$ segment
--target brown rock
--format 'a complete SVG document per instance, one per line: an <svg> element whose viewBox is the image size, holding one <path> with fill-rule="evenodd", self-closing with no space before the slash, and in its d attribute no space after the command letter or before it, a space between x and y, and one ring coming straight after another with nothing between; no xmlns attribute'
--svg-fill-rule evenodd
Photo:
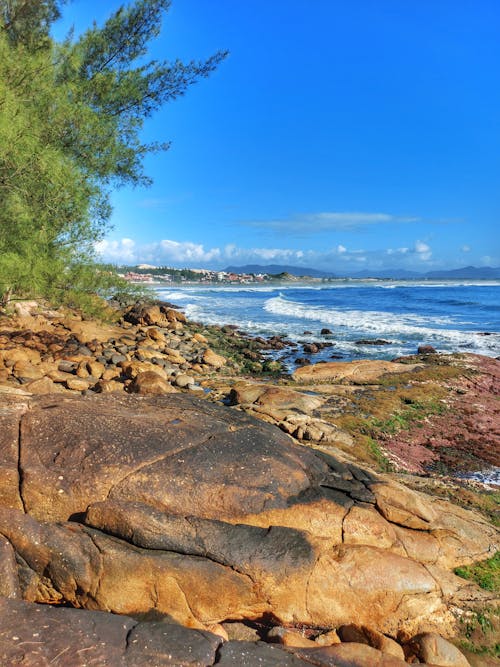
<svg viewBox="0 0 500 667"><path fill-rule="evenodd" d="M217 354L210 349L204 351L202 358L203 363L207 365L216 369L223 367L227 363L227 359L222 356Z"/></svg>
<svg viewBox="0 0 500 667"><path fill-rule="evenodd" d="M276 626L268 632L267 637L268 641L274 641L288 647L317 647L314 641L306 637L298 631Z"/></svg>
<svg viewBox="0 0 500 667"><path fill-rule="evenodd" d="M208 339L207 341L206 337L199 333L194 333L191 339L199 343L204 344L208 344Z"/></svg>
<svg viewBox="0 0 500 667"><path fill-rule="evenodd" d="M452 644L436 633L424 633L412 638L405 648L408 653L416 655L423 662L442 667L470 667L470 663L460 651Z"/></svg>
<svg viewBox="0 0 500 667"><path fill-rule="evenodd" d="M321 396L314 396L295 391L291 389L279 387L270 387L266 385L248 384L238 384L231 390L230 397L231 404L235 405L240 404L255 404L261 408L260 412L264 412L279 420L289 413L307 413L311 412L323 404L324 400Z"/></svg>
<svg viewBox="0 0 500 667"><path fill-rule="evenodd" d="M175 393L177 390L158 373L151 371L144 371L137 374L128 388L128 392L144 395L160 395L170 393Z"/></svg>
<svg viewBox="0 0 500 667"><path fill-rule="evenodd" d="M147 330L147 335L150 339L163 344L166 342L166 338L164 333L156 327L152 327Z"/></svg>
<svg viewBox="0 0 500 667"><path fill-rule="evenodd" d="M65 383L67 388L74 391L85 391L90 387L90 383L85 379L77 377L72 377L67 379Z"/></svg>
<svg viewBox="0 0 500 667"><path fill-rule="evenodd" d="M398 373L407 372L420 366L417 364L402 364L388 361L368 360L361 360L350 362L328 362L304 366L296 369L293 374L293 378L297 381L316 382L343 382L347 381L354 384L362 384L375 381L383 375L390 373Z"/></svg>
<svg viewBox="0 0 500 667"><path fill-rule="evenodd" d="M341 641L335 629L329 631L321 634L317 636L314 640L317 646L330 646L335 645L341 643Z"/></svg>
<svg viewBox="0 0 500 667"><path fill-rule="evenodd" d="M12 599L21 597L21 592L19 584L18 569L14 549L8 540L2 535L0 535L0 598L4 597Z"/></svg>
<svg viewBox="0 0 500 667"><path fill-rule="evenodd" d="M38 367L27 361L23 361L19 360L13 365L12 372L15 377L26 382L32 380L37 380L43 378L43 373Z"/></svg>
<svg viewBox="0 0 500 667"><path fill-rule="evenodd" d="M365 626L359 626L355 624L351 624L338 627L337 632L342 642L355 642L368 645L380 651L394 656L403 661L405 660L405 655L402 647L397 642L374 630Z"/></svg>
<svg viewBox="0 0 500 667"><path fill-rule="evenodd" d="M0 358L2 358L5 366L10 367L14 366L16 362L25 362L33 365L37 365L41 363L41 356L38 351L30 348L20 347L10 349L0 350Z"/></svg>
<svg viewBox="0 0 500 667"><path fill-rule="evenodd" d="M114 380L110 380L100 379L95 385L93 389L98 393L102 393L105 394L110 393L123 392L126 386L121 382Z"/></svg>
<svg viewBox="0 0 500 667"><path fill-rule="evenodd" d="M55 383L48 377L42 377L44 378L37 379L27 383L24 387L26 390L33 394L46 394L57 393L63 391L61 387Z"/></svg>

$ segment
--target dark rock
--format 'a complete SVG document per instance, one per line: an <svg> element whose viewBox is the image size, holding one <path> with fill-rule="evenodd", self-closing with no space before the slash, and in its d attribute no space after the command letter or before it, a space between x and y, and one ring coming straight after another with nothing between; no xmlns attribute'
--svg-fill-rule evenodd
<svg viewBox="0 0 500 667"><path fill-rule="evenodd" d="M313 343L307 343L303 345L303 351L308 354L314 354L319 352L320 348L317 344Z"/></svg>
<svg viewBox="0 0 500 667"><path fill-rule="evenodd" d="M330 329L326 328L322 328L320 333L322 334L320 335L331 335L332 333L332 331Z"/></svg>
<svg viewBox="0 0 500 667"><path fill-rule="evenodd" d="M61 360L58 365L58 370L65 373L74 373L79 365L75 362L71 361Z"/></svg>
<svg viewBox="0 0 500 667"><path fill-rule="evenodd" d="M311 663L304 661L298 657L288 653L279 647L262 643L238 641L234 642L231 641L222 645L218 653L218 659L217 663L218 667L256 667L257 664L260 667L297 667L306 665L310 667Z"/></svg>
<svg viewBox="0 0 500 667"><path fill-rule="evenodd" d="M418 347L417 352L419 354L435 354L436 350L433 346L429 345L422 345Z"/></svg>
<svg viewBox="0 0 500 667"><path fill-rule="evenodd" d="M211 633L187 628L182 626L161 622L144 622L136 625L131 631L127 638L127 663L130 667L175 666L205 667L215 663L217 650L222 642L221 638Z"/></svg>

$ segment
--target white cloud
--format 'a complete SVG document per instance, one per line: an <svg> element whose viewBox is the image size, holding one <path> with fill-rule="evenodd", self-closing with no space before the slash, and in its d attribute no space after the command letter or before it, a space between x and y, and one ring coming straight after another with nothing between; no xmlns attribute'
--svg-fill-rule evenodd
<svg viewBox="0 0 500 667"><path fill-rule="evenodd" d="M312 267L340 273L348 272L361 264L371 269L394 268L420 269L424 262L429 266L432 255L430 244L418 239L413 247L383 248L373 250L349 249L340 243L325 250L301 250L283 247L257 247L245 248L231 242L223 246L208 247L203 244L190 241L180 241L165 239L142 245L130 238L124 238L120 240L105 240L96 244L96 249L104 261L120 264L133 265L143 263L166 266L221 269L229 265L262 264L287 264L306 267ZM489 264L493 258L484 257L482 263Z"/></svg>
<svg viewBox="0 0 500 667"><path fill-rule="evenodd" d="M432 251L429 245L424 242L417 240L414 247L414 251L422 261L429 261L432 255Z"/></svg>
<svg viewBox="0 0 500 667"><path fill-rule="evenodd" d="M470 252L471 248L469 245L462 245L461 247L461 251L465 253Z"/></svg>
<svg viewBox="0 0 500 667"><path fill-rule="evenodd" d="M128 263L133 264L139 261L136 255L136 245L134 240L127 238L122 238L124 239L111 241L109 240L103 240L96 243L94 247L97 253L107 260L112 262L121 263Z"/></svg>

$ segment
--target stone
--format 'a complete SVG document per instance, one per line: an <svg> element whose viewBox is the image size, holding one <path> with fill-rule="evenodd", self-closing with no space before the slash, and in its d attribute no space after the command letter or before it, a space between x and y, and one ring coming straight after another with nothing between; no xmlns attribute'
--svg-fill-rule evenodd
<svg viewBox="0 0 500 667"><path fill-rule="evenodd" d="M202 358L202 362L207 365L216 369L223 367L227 363L227 359L221 355L217 354L210 349L206 349L203 353Z"/></svg>
<svg viewBox="0 0 500 667"><path fill-rule="evenodd" d="M241 383L232 388L229 396L230 404L235 405L242 404L259 406L259 412L264 412L273 416L278 414L278 418L282 418L290 413L309 413L321 406L325 400L321 396L302 393L288 388L254 384L249 383L245 384Z"/></svg>
<svg viewBox="0 0 500 667"><path fill-rule="evenodd" d="M420 345L417 350L418 355L419 354L435 354L436 350L433 346L429 345Z"/></svg>
<svg viewBox="0 0 500 667"><path fill-rule="evenodd" d="M330 646L335 645L341 643L341 641L336 631L337 630L331 630L318 635L314 640L317 646Z"/></svg>
<svg viewBox="0 0 500 667"><path fill-rule="evenodd" d="M2 472L0 531L14 551L21 593L26 600L138 615L155 612L204 631L230 619L252 622L267 618L284 627L331 628L354 624L392 636L404 631L409 637L430 630L449 632L454 620L449 607L473 595L472 584L442 573L442 568L476 560L492 552L498 542L497 531L478 515L417 492L326 453L299 446L278 429L242 413L182 394L153 397L96 394L88 397L68 395L5 397L0 412L0 467ZM420 556L414 533L434 542L436 563L429 563L431 546Z"/></svg>
<svg viewBox="0 0 500 667"><path fill-rule="evenodd" d="M104 394L120 392L124 391L125 387L124 383L111 379L101 379L95 384L93 388L95 392Z"/></svg>
<svg viewBox="0 0 500 667"><path fill-rule="evenodd" d="M293 374L293 378L299 382L303 381L310 382L348 382L356 384L362 384L375 381L385 374L392 373L399 373L408 372L420 366L417 364L402 364L388 361L368 360L361 360L349 362L328 362L310 365L296 369Z"/></svg>
<svg viewBox="0 0 500 667"><path fill-rule="evenodd" d="M137 374L128 387L128 392L144 395L160 395L170 393L175 393L177 390L159 374L153 371L144 371Z"/></svg>
<svg viewBox="0 0 500 667"><path fill-rule="evenodd" d="M33 394L48 394L55 393L63 391L61 387L55 383L48 377L42 377L42 378L33 380L25 384L25 389Z"/></svg>
<svg viewBox="0 0 500 667"><path fill-rule="evenodd" d="M451 643L436 633L422 633L412 638L404 648L408 655L415 655L420 661L441 667L470 667L470 663L460 651Z"/></svg>
<svg viewBox="0 0 500 667"><path fill-rule="evenodd" d="M180 374L175 377L175 381L174 382L177 387L182 388L187 388L191 385L194 385L195 382L193 377L184 374Z"/></svg>
<svg viewBox="0 0 500 667"><path fill-rule="evenodd" d="M279 643L285 646L296 647L313 647L317 646L314 641L306 637L298 631L278 626L276 626L270 630L267 635L267 640Z"/></svg>
<svg viewBox="0 0 500 667"><path fill-rule="evenodd" d="M407 667L407 663L403 660L373 648L363 643L343 643L328 647L313 649L296 649L294 652L296 656L302 658L308 662L323 667Z"/></svg>
<svg viewBox="0 0 500 667"><path fill-rule="evenodd" d="M240 641L234 642L230 641L220 647L218 654L217 666L220 667L258 667L306 667L310 667L311 663L303 660L296 656L287 653L277 646L254 642L246 642Z"/></svg>
<svg viewBox="0 0 500 667"><path fill-rule="evenodd" d="M67 388L74 391L86 391L90 386L89 381L85 379L77 377L72 377L67 379L65 383Z"/></svg>
<svg viewBox="0 0 500 667"><path fill-rule="evenodd" d="M43 372L35 365L28 361L24 361L18 360L14 365L12 369L12 374L17 378L25 383L34 380L40 380L43 376Z"/></svg>
<svg viewBox="0 0 500 667"><path fill-rule="evenodd" d="M403 661L405 660L405 655L402 647L397 642L377 631L367 627L354 624L350 624L339 627L336 631L342 642L353 642L366 644L380 651L394 656Z"/></svg>

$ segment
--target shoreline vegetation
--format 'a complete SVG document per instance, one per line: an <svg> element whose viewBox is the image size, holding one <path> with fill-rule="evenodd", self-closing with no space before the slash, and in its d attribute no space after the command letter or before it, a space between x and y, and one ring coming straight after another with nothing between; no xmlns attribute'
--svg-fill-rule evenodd
<svg viewBox="0 0 500 667"><path fill-rule="evenodd" d="M490 427L495 421L500 374L498 360L470 354L437 354L431 350L396 360L319 363L298 368L290 375L267 355L285 344L281 338L254 338L232 326L203 325L189 320L171 303L143 301L109 310L108 324L68 309L53 309L39 302L19 301L0 317L0 400L32 400L39 396L98 398L112 402L128 395L147 401L172 394L187 396L235 415L244 413L290 436L295 443L342 466L361 466L413 493L427 493L437 502L450 501L479 514L487 526L499 526L499 488L462 479L460 473L482 470L499 463L499 443ZM494 639L500 624L492 601L463 605L452 631L448 631L474 665L475 653L484 660L498 652ZM491 555L488 561L456 572L480 584L485 581L489 596L498 594L498 556ZM336 489L346 484L338 478ZM365 503L370 496L359 495Z"/></svg>

